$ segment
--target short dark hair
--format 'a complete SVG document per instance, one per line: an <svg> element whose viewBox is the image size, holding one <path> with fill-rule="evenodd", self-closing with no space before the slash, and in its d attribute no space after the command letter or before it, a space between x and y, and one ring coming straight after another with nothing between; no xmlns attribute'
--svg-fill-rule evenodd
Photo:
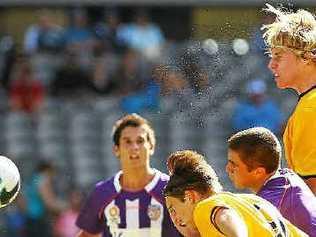
<svg viewBox="0 0 316 237"><path fill-rule="evenodd" d="M238 152L242 161L244 162L250 171L258 167L264 167L268 173L275 171L279 166L282 152L280 143L277 137L269 130L265 128L261 127L256 127L248 129L238 132L231 136L228 140L228 148Z"/></svg>
<svg viewBox="0 0 316 237"><path fill-rule="evenodd" d="M124 128L129 127L139 127L144 125L147 131L147 138L150 143L154 147L156 142L155 135L155 133L149 122L146 119L135 113L133 113L125 116L118 120L113 127L112 134L113 143L118 146L121 135L122 132Z"/></svg>
<svg viewBox="0 0 316 237"><path fill-rule="evenodd" d="M170 196L178 198L184 201L184 195L186 190L194 190L202 194L205 194L210 191L211 192L216 193L222 190L222 187L215 172L211 166L206 162L204 156L194 151L190 150L183 150L172 153L168 158L167 165L170 175L170 179L164 190L164 196Z"/></svg>
<svg viewBox="0 0 316 237"><path fill-rule="evenodd" d="M36 168L36 172L41 173L48 171L55 171L56 168L53 163L47 160L40 160L37 164Z"/></svg>

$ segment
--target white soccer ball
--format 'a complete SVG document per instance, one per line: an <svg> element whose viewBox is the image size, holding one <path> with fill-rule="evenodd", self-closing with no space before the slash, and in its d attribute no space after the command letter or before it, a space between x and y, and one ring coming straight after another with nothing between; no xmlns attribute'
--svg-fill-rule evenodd
<svg viewBox="0 0 316 237"><path fill-rule="evenodd" d="M4 156L0 156L0 208L7 206L9 204L15 199L19 192L20 188L20 173L16 165L8 158Z"/></svg>

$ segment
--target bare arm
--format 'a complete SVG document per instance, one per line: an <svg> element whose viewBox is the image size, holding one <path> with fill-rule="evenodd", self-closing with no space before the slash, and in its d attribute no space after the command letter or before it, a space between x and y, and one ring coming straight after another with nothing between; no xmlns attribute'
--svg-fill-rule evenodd
<svg viewBox="0 0 316 237"><path fill-rule="evenodd" d="M64 204L60 201L58 199L53 191L52 185L50 179L46 177L45 179L39 187L39 191L45 204L49 209L51 211L58 213L63 210L64 206Z"/></svg>
<svg viewBox="0 0 316 237"><path fill-rule="evenodd" d="M81 230L76 237L101 237L101 234L91 234L83 230Z"/></svg>
<svg viewBox="0 0 316 237"><path fill-rule="evenodd" d="M225 236L230 237L247 237L248 235L248 230L246 225L244 221L233 209L221 208L216 212L214 219L215 223L217 227Z"/></svg>

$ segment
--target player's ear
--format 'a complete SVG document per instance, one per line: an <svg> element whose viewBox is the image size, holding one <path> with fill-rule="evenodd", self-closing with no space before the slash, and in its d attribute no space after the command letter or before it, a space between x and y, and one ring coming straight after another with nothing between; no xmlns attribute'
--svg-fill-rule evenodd
<svg viewBox="0 0 316 237"><path fill-rule="evenodd" d="M266 175L266 171L264 167L258 167L257 169L256 167L255 174L258 176L262 176Z"/></svg>
<svg viewBox="0 0 316 237"><path fill-rule="evenodd" d="M113 154L118 158L119 158L119 146L117 145L113 145L112 150Z"/></svg>
<svg viewBox="0 0 316 237"><path fill-rule="evenodd" d="M193 190L186 190L184 194L185 196L184 195L184 200L192 204L193 203L195 203L200 200L200 196L199 193Z"/></svg>
<svg viewBox="0 0 316 237"><path fill-rule="evenodd" d="M155 148L155 144L154 146L151 142L150 144L150 155L152 156L154 154Z"/></svg>

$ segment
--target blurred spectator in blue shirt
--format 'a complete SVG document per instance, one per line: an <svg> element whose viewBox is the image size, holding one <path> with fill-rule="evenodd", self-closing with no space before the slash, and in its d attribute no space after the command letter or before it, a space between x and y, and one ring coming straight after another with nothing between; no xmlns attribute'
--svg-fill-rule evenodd
<svg viewBox="0 0 316 237"><path fill-rule="evenodd" d="M139 10L136 15L135 22L128 24L120 26L118 30L118 35L119 39L126 43L130 47L137 50L149 59L152 60L159 58L162 47L165 41L164 35L158 26L150 21L148 14L143 10Z"/></svg>
<svg viewBox="0 0 316 237"><path fill-rule="evenodd" d="M86 70L90 70L92 66L93 50L95 46L95 40L92 29L90 29L87 13L82 9L74 9L70 15L70 23L66 30L65 35L65 40L66 48L67 52L74 54L78 57L78 61L81 67Z"/></svg>
<svg viewBox="0 0 316 237"><path fill-rule="evenodd" d="M264 81L260 79L255 80L251 81L247 84L246 89L247 94L248 98L244 100L238 102L235 109L233 113L232 122L232 126L234 131L238 131L253 127L259 126L267 128L276 134L278 134L281 132L283 121L283 115L279 108L275 102L267 98L266 91L266 85Z"/></svg>
<svg viewBox="0 0 316 237"><path fill-rule="evenodd" d="M48 237L52 236L51 216L58 214L66 208L65 204L59 199L54 191L53 186L53 178L55 174L55 168L50 162L46 161L42 161L38 164L37 168L30 181L24 188L25 189L26 207L26 211L27 223L26 228L27 236L38 237Z"/></svg>
<svg viewBox="0 0 316 237"><path fill-rule="evenodd" d="M66 40L67 47L83 47L89 45L93 39L93 34L88 25L88 20L87 15L85 11L81 9L74 9L71 15L70 24L66 30L65 40Z"/></svg>
<svg viewBox="0 0 316 237"><path fill-rule="evenodd" d="M111 10L106 11L105 16L104 22L100 22L96 24L94 31L97 42L96 43L96 48L97 54L100 54L100 52L111 52L119 54L123 53L124 50L126 46L125 45L123 41L124 40L119 39L117 32L119 27L121 24L120 18L117 11L113 9Z"/></svg>
<svg viewBox="0 0 316 237"><path fill-rule="evenodd" d="M31 54L39 52L43 52L56 53L61 51L64 47L64 31L62 27L56 24L55 20L51 13L47 10L42 10L39 12L38 23L30 26L26 31L24 38L24 52L27 54Z"/></svg>
<svg viewBox="0 0 316 237"><path fill-rule="evenodd" d="M26 217L25 213L26 209L26 205L25 200L22 194L20 193L17 198L15 202L6 209L5 216L5 222L7 230L7 236L14 237L27 237L26 232Z"/></svg>

